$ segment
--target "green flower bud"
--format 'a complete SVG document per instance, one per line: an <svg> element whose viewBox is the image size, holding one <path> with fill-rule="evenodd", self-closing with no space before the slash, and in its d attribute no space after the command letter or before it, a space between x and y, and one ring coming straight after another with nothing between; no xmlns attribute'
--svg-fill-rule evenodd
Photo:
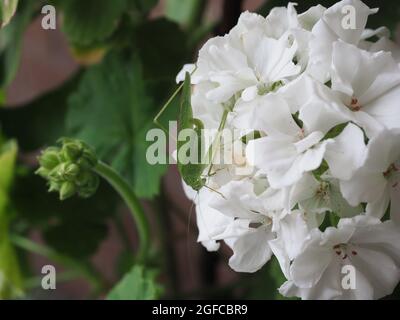
<svg viewBox="0 0 400 320"><path fill-rule="evenodd" d="M51 192L59 192L61 188L61 183L54 181L49 181L49 187L48 191Z"/></svg>
<svg viewBox="0 0 400 320"><path fill-rule="evenodd" d="M88 198L92 196L97 191L100 181L99 177L95 174L91 174L86 184L78 188L78 195L83 198Z"/></svg>
<svg viewBox="0 0 400 320"><path fill-rule="evenodd" d="M60 162L59 155L59 148L56 148L52 147L54 148L49 148L44 151L38 159L39 161L40 166L46 169L51 170L57 166Z"/></svg>
<svg viewBox="0 0 400 320"><path fill-rule="evenodd" d="M69 181L65 181L67 182L62 183L60 190L59 189L60 195L60 200L65 200L71 197L76 193L77 189L74 183Z"/></svg>
<svg viewBox="0 0 400 320"><path fill-rule="evenodd" d="M71 142L63 145L62 152L64 158L72 162L73 162L77 161L82 154L83 153L83 149L81 144L79 143L75 143Z"/></svg>
<svg viewBox="0 0 400 320"><path fill-rule="evenodd" d="M49 175L50 171L47 169L43 167L41 167L35 171L35 173L45 179L47 179Z"/></svg>
<svg viewBox="0 0 400 320"><path fill-rule="evenodd" d="M90 179L91 179L92 173L88 171L81 171L77 177L76 176L75 182L78 187L82 187L88 184Z"/></svg>
<svg viewBox="0 0 400 320"><path fill-rule="evenodd" d="M80 170L79 166L73 163L67 163L65 164L64 165L62 175L63 179L67 180L68 181L74 181L79 174Z"/></svg>
<svg viewBox="0 0 400 320"><path fill-rule="evenodd" d="M60 182L64 180L63 176L63 172L64 174L66 164L64 163L60 163L60 164L51 170L48 174L48 179L52 181L55 181Z"/></svg>
<svg viewBox="0 0 400 320"><path fill-rule="evenodd" d="M77 163L81 166L85 168L92 168L97 164L98 160L94 153L91 149L85 149L82 156L81 157L78 161Z"/></svg>

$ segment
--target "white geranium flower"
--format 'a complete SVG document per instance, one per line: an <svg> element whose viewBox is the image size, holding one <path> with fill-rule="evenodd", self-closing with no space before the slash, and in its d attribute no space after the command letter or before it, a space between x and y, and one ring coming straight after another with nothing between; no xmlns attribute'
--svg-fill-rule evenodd
<svg viewBox="0 0 400 320"><path fill-rule="evenodd" d="M283 36L279 39L275 39L266 37L260 32L247 33L242 36L243 50L239 50L232 45L229 40L229 36L214 38L208 41L200 51L197 65L198 69L193 73L193 83L197 83L201 81L210 81L216 84L215 88L208 91L206 95L207 99L217 103L226 102L239 92L243 91L242 96L245 100L251 100L258 94L263 94L273 90L276 83L285 82L299 73L301 67L294 65L293 60L297 49L295 44L289 47L287 37Z"/></svg>
<svg viewBox="0 0 400 320"><path fill-rule="evenodd" d="M362 167L358 169L350 180L345 181L341 181L341 190L344 196L352 205L356 205L362 202L368 203L366 211L368 215L372 215L378 218L382 218L386 211L391 199L391 218L397 222L400 222L400 205L399 201L400 195L400 174L399 170L400 166L400 132L392 132L385 130L371 140L368 145L368 152L366 160Z"/></svg>
<svg viewBox="0 0 400 320"><path fill-rule="evenodd" d="M197 193L187 187L188 196L195 202L200 242L209 250L218 250L222 240L234 251L228 263L236 272L256 272L275 254L288 281L279 289L284 296L296 296L305 299L378 299L392 292L400 278L400 109L400 48L388 38L388 31L384 26L375 30L366 29L368 16L377 12L358 0L343 0L328 8L316 6L301 14L296 13L295 4L273 9L266 18L248 11L241 15L237 24L227 35L209 40L200 51L196 64L186 65L177 77L177 82L182 81L186 72L192 72L192 107L194 117L202 121L206 130L205 150L215 145L211 164L202 172L207 185ZM342 286L342 266L354 267L356 271L356 289L348 290ZM390 221L384 216L390 205ZM227 139L222 129L232 132Z"/></svg>
<svg viewBox="0 0 400 320"><path fill-rule="evenodd" d="M280 289L281 294L288 296L297 296L303 299L379 299L391 293L400 279L400 235L398 227L390 221L382 223L377 219L364 216L359 216L352 219L342 219L339 223L338 228L329 228L323 232L313 229L305 241L303 248L297 250L289 267L287 262L283 266L289 279ZM342 284L343 275L342 270L343 266L353 266L355 271L355 288L345 289Z"/></svg>
<svg viewBox="0 0 400 320"><path fill-rule="evenodd" d="M362 206L351 206L343 197L340 191L339 180L332 177L327 173L321 176L320 180L315 179L312 174L306 173L296 185L292 194L298 204L300 209L307 213L312 214L312 213L321 214L328 212L334 213L341 217L352 217L363 212ZM302 196L297 195L302 192ZM307 195L305 192L307 189Z"/></svg>
<svg viewBox="0 0 400 320"><path fill-rule="evenodd" d="M254 272L260 269L270 258L272 253L267 242L275 237L273 230L273 224L280 220L284 214L282 211L283 203L280 210L274 211L266 210L263 203L263 197L268 198L268 194L257 195L254 184L248 179L243 181L233 181L219 189L219 193L215 193L209 204L209 206L221 213L234 220L230 227L222 234L215 238L218 240L224 240L232 249L234 253L228 264L237 272Z"/></svg>
<svg viewBox="0 0 400 320"><path fill-rule="evenodd" d="M270 183L272 187L277 189L290 186L300 180L303 174L317 169L321 164L328 144L332 143L332 140L323 140L328 128L321 128L321 124L316 121L316 117L323 117L324 110L319 109L319 113L308 112L317 105L313 102L309 103L307 108L300 111L299 119L304 123L302 128L295 121L285 100L276 96L269 96L264 98L264 104L258 110L258 115L261 123L260 128L267 136L249 142L246 152L247 158L252 164L267 174ZM329 119L331 115L325 112L325 117ZM336 119L331 119L335 123Z"/></svg>
<svg viewBox="0 0 400 320"><path fill-rule="evenodd" d="M400 108L397 102L400 97L400 68L393 58L391 53L381 51L374 53L365 51L339 41L334 44L333 49L333 60L332 88L342 94L341 98L345 106L354 113L352 115L355 122L361 126L366 132L368 137L372 137L384 128L391 129L400 128Z"/></svg>
<svg viewBox="0 0 400 320"><path fill-rule="evenodd" d="M307 70L308 73L323 83L329 81L331 72L332 50L332 45L339 39L350 44L357 45L359 44L367 22L368 16L377 12L377 9L371 9L359 0L344 0L337 3L323 12L321 19L314 25L312 32L314 39L309 42L309 64ZM355 18L355 28L344 28L342 23L345 16L343 8L354 8Z"/></svg>

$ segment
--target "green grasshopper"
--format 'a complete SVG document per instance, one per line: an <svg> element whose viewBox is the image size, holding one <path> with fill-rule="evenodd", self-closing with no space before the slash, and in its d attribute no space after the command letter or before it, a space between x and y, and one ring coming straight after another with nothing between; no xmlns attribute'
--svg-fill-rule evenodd
<svg viewBox="0 0 400 320"><path fill-rule="evenodd" d="M179 86L177 90L173 94L154 119L154 123L168 133L165 127L158 121L160 117L169 105L183 88L183 91L180 108L179 118L178 133L185 129L193 129L194 137L191 137L190 141L194 141L198 149L198 155L202 155L203 137L202 129L204 128L202 121L193 117L193 114L191 102L191 75L187 72L185 76L185 80L183 84ZM177 147L178 155L177 159L179 172L186 184L193 188L196 192L206 186L207 177L211 176L212 165L210 165L207 176L203 176L203 173L209 163L211 163L215 156L215 152L219 145L222 131L224 128L229 110L225 110L218 130L217 135L212 144L209 148L206 155L206 159L201 159L195 163L189 163L185 164L180 161L179 152L182 146L186 144L186 141L177 141Z"/></svg>

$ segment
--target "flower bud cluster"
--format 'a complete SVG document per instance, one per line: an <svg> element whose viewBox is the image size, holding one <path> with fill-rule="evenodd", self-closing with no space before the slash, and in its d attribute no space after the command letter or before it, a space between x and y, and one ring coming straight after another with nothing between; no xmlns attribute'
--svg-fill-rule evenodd
<svg viewBox="0 0 400 320"><path fill-rule="evenodd" d="M97 190L99 183L99 177L93 170L98 161L94 152L91 148L81 141L69 139L61 139L61 147L50 147L43 151L38 160L41 167L35 172L48 181L49 192L58 192L61 200L68 199L76 194L80 197L85 198L91 197Z"/></svg>

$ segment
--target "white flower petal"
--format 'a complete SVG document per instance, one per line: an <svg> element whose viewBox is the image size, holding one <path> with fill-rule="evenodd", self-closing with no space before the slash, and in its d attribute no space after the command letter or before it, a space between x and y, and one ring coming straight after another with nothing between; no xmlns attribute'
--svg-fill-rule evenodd
<svg viewBox="0 0 400 320"><path fill-rule="evenodd" d="M274 238L273 234L264 228L261 227L235 240L230 245L234 253L229 262L230 267L237 272L247 272L252 273L257 271L271 258L272 252L268 244L268 241Z"/></svg>
<svg viewBox="0 0 400 320"><path fill-rule="evenodd" d="M364 164L367 153L367 149L364 140L364 135L361 129L350 122L345 128L340 135L335 138L333 143L328 146L326 151L325 158L329 166L330 171L333 177L343 180L348 180L353 176L354 172Z"/></svg>

